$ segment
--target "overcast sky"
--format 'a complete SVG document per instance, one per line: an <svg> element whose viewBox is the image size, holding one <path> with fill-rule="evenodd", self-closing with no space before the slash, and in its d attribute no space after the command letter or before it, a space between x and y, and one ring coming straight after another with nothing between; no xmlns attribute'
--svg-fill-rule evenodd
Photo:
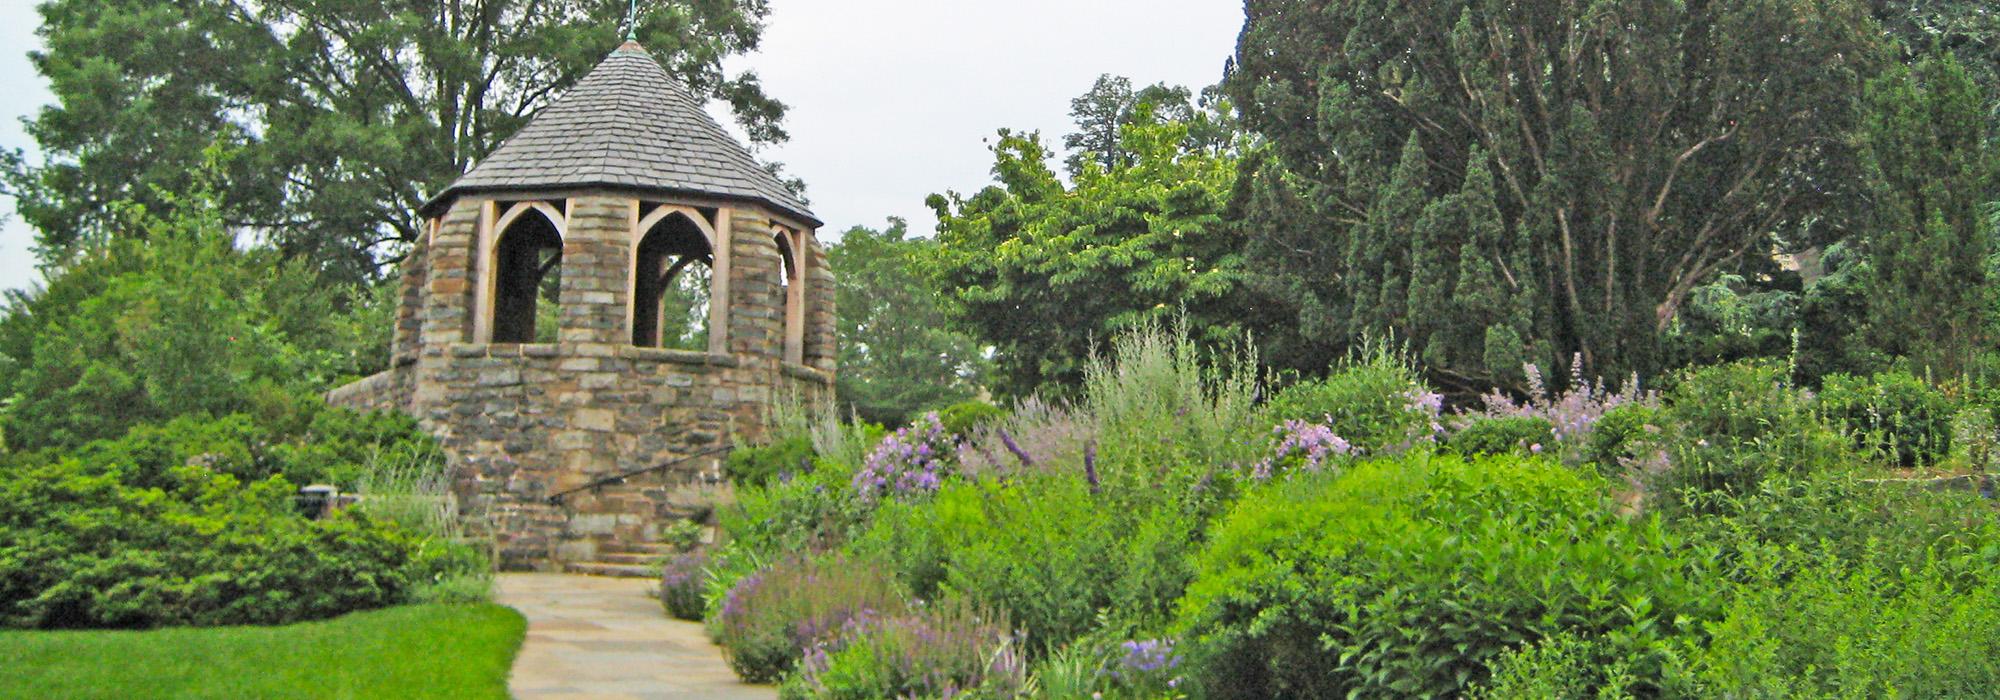
<svg viewBox="0 0 2000 700"><path fill-rule="evenodd" d="M918 233L929 233L936 221L922 203L927 194L949 190L973 192L991 181L988 143L997 129L1040 130L1055 147L1068 128L1068 102L1105 73L1125 75L1140 85L1163 81L1198 88L1217 81L1243 21L1241 0L773 0L761 51L729 62L730 71L754 70L762 77L767 93L787 103L790 142L759 155L787 163L789 173L806 179L815 212L826 222L829 235L858 224L878 226L890 215L907 218ZM38 43L33 31L39 21L29 0L0 0L0 95L0 147L34 149L18 122L52 99L24 54ZM33 281L32 232L12 216L0 231L0 288L20 288ZM0 199L6 213L12 214L12 200Z"/></svg>

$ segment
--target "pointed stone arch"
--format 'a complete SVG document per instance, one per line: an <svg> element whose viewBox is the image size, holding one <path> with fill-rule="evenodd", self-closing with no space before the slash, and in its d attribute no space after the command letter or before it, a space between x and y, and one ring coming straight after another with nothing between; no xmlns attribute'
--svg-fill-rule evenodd
<svg viewBox="0 0 2000 700"><path fill-rule="evenodd" d="M488 229L486 250L483 257L485 300L479 326L488 341L496 343L534 343L538 332L537 301L546 296L549 283L559 280L565 239L566 217L562 210L545 201L507 203Z"/></svg>
<svg viewBox="0 0 2000 700"><path fill-rule="evenodd" d="M661 205L639 220L632 245L631 296L627 325L632 345L640 347L672 347L676 349L708 351L708 336L716 332L713 326L713 276L716 254L714 229L699 212L686 207ZM675 311L667 301L670 294L688 297L691 307ZM704 330L686 344L677 345L669 341L683 337L682 331L697 327Z"/></svg>

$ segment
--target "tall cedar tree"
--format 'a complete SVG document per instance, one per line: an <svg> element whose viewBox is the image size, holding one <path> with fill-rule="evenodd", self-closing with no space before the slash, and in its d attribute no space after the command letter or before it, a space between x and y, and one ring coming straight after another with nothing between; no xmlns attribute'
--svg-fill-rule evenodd
<svg viewBox="0 0 2000 700"><path fill-rule="evenodd" d="M1434 360L1426 365L1438 382L1464 390L1517 384L1519 359L1550 365L1578 353L1591 373L1607 376L1658 369L1661 337L1694 288L1748 256L1771 254L1781 233L1792 244L1832 236L1845 221L1842 186L1854 180L1855 97L1876 59L1868 14L1849 0L1748 0L1730 3L1665 0L1523 3L1504 0L1249 0L1234 73L1227 84L1248 128L1266 137L1272 152L1245 165L1244 222L1258 287L1290 294L1302 327L1323 331L1321 357L1374 335L1392 334ZM1493 213L1477 246L1468 230L1424 230L1424 221ZM1466 338L1432 338L1474 329L1420 315L1482 315L1476 361ZM1451 280L1453 304L1438 303L1450 256L1475 278ZM1453 253L1415 249L1435 243L1457 250Z"/></svg>
<svg viewBox="0 0 2000 700"><path fill-rule="evenodd" d="M420 230L413 210L568 88L619 43L628 7L626 0L489 0L473 3L396 0L51 0L40 5L46 49L30 55L58 99L27 125L46 159L33 165L9 153L8 189L19 196L21 216L38 230L43 264L59 268L89 243L117 235L141 236L109 211L108 202L135 201L157 211L165 204L155 191L185 192L207 146L220 142L241 153L226 175L227 223L261 233L285 251L345 280L374 279ZM699 95L727 101L755 143L781 141L784 105L764 95L754 74L725 74L722 61L757 47L767 0L642 3L636 36Z"/></svg>
<svg viewBox="0 0 2000 700"><path fill-rule="evenodd" d="M1869 345L1891 356L1906 357L1941 376L1954 376L1968 368L1974 355L1985 346L1990 323L1988 266L1993 249L1991 223L1984 210L1995 195L1997 164L1984 113L1984 97L1963 65L1950 57L1921 60L1913 69L1895 65L1869 84L1866 93L1868 109L1863 131L1865 172L1871 189L1872 225L1862 242L1872 274L1865 283Z"/></svg>

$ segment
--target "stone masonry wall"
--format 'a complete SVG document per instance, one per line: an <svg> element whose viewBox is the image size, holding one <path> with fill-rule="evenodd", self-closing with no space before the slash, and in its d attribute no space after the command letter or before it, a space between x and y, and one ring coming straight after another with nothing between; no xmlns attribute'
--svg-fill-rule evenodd
<svg viewBox="0 0 2000 700"><path fill-rule="evenodd" d="M633 200L627 196L587 195L566 198L558 342L553 344L492 344L475 342L472 329L481 278L478 234L485 203L474 198L457 201L443 217L434 240L423 246L405 269L405 301L392 354L406 364L328 395L332 402L357 408L407 410L439 439L455 469L461 508L495 532L507 568L543 568L562 561L590 560L607 543L659 540L663 526L701 511L702 486L719 482L724 455L705 453L760 438L768 408L783 396L830 399L834 366L831 276L818 245L809 246L806 363L783 363L783 303L779 259L769 215L754 207L723 208L729 220L710 222L719 231L729 231L726 353L693 352L632 347L627 341L627 304L632 245ZM689 458L677 467L570 494L552 504L550 497L600 480Z"/></svg>

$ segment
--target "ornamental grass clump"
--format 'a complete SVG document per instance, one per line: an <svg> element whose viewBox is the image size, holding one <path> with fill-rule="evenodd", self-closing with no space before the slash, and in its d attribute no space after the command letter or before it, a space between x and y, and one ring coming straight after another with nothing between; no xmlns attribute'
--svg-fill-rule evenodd
<svg viewBox="0 0 2000 700"><path fill-rule="evenodd" d="M668 559L663 566L661 578L660 599L665 610L672 617L683 620L700 621L704 613L704 594L709 578L706 569L710 561L707 550L695 550L682 553Z"/></svg>
<svg viewBox="0 0 2000 700"><path fill-rule="evenodd" d="M775 682L796 667L807 648L839 637L852 624L883 616L901 615L908 606L889 568L839 557L821 560L800 557L782 560L738 580L723 599L715 616L709 621L711 636L722 646L732 669L747 682Z"/></svg>
<svg viewBox="0 0 2000 700"><path fill-rule="evenodd" d="M944 427L937 413L932 412L887 437L868 454L861 469L854 476L853 485L858 498L865 503L873 503L885 496L897 498L934 493L952 470L951 458L956 451L954 440Z"/></svg>
<svg viewBox="0 0 2000 700"><path fill-rule="evenodd" d="M959 599L930 608L917 608L902 614L853 620L840 637L817 644L806 652L797 675L789 680L781 692L783 698L827 698L952 697L1009 698L1026 696L1027 662L1005 617Z"/></svg>

